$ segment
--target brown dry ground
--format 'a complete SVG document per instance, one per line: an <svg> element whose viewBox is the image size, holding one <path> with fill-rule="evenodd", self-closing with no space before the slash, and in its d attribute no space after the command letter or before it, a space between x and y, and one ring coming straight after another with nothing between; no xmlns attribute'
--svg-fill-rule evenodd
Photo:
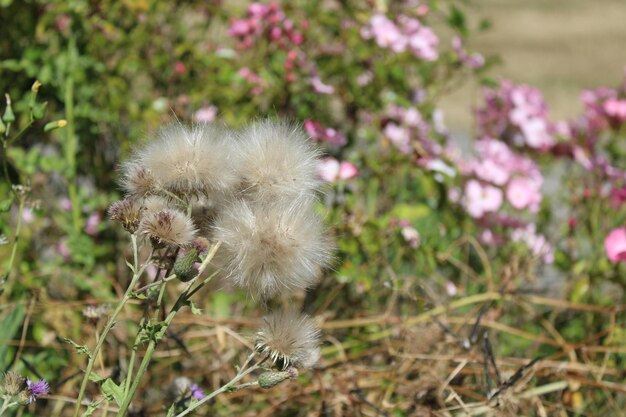
<svg viewBox="0 0 626 417"><path fill-rule="evenodd" d="M552 115L559 118L575 116L581 108L579 97L581 89L605 85L612 86L621 83L626 61L626 0L474 0L467 10L471 21L475 22L479 16L489 18L493 26L489 31L478 34L473 40L471 48L489 55L499 55L504 63L492 69L491 74L538 87L544 94ZM479 96L479 88L474 84L447 97L443 103L447 124L455 131L467 132L471 125L469 109Z"/></svg>

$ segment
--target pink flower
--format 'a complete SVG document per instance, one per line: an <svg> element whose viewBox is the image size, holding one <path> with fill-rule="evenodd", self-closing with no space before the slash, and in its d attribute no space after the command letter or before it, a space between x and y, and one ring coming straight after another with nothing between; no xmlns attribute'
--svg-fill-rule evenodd
<svg viewBox="0 0 626 417"><path fill-rule="evenodd" d="M622 261L626 261L626 227L623 227L612 230L606 237L604 243L606 252L608 257L611 262L616 263Z"/></svg>
<svg viewBox="0 0 626 417"><path fill-rule="evenodd" d="M323 83L319 77L317 76L311 78L311 84L315 92L321 94L330 94L334 93L335 90L333 86Z"/></svg>
<svg viewBox="0 0 626 417"><path fill-rule="evenodd" d="M303 124L306 132L315 142L319 140L330 144L339 147L346 145L347 139L344 135L335 129L323 127L319 122L310 119L306 119Z"/></svg>
<svg viewBox="0 0 626 417"><path fill-rule="evenodd" d="M517 228L512 231L511 236L512 241L517 242L521 242L525 244L534 256L539 257L546 264L550 264L554 262L554 249L544 236L536 233L536 228L535 224L530 224L525 227Z"/></svg>
<svg viewBox="0 0 626 417"><path fill-rule="evenodd" d="M244 36L252 32L252 28L247 19L237 19L232 22L228 32L229 36L238 37Z"/></svg>
<svg viewBox="0 0 626 417"><path fill-rule="evenodd" d="M209 123L214 121L217 115L218 110L216 106L210 105L211 106L206 106L199 109L194 113L194 118L196 122L201 123Z"/></svg>
<svg viewBox="0 0 626 417"><path fill-rule="evenodd" d="M350 179L356 177L359 173L359 171L357 167L353 164L347 161L342 161L340 164L339 168L338 177L339 179L344 180Z"/></svg>
<svg viewBox="0 0 626 417"><path fill-rule="evenodd" d="M608 116L613 117L621 121L626 120L626 100L618 100L614 98L611 98L605 101L603 106L604 110Z"/></svg>
<svg viewBox="0 0 626 417"><path fill-rule="evenodd" d="M516 209L520 210L528 208L532 212L537 212L539 208L542 198L540 190L540 183L531 180L527 178L514 178L509 183L506 190L506 197L510 204Z"/></svg>
<svg viewBox="0 0 626 417"><path fill-rule="evenodd" d="M409 133L407 129L398 125L394 123L388 123L385 127L383 131L384 134L401 153L410 154L412 150Z"/></svg>
<svg viewBox="0 0 626 417"><path fill-rule="evenodd" d="M420 236L418 231L414 227L410 226L405 226L401 228L401 233L406 242L408 243L411 248L417 248L420 243Z"/></svg>
<svg viewBox="0 0 626 417"><path fill-rule="evenodd" d="M331 157L323 159L319 162L318 169L318 175L324 180L328 182L334 182L338 178L340 163L335 159Z"/></svg>
<svg viewBox="0 0 626 417"><path fill-rule="evenodd" d="M384 48L388 48L396 52L403 52L406 48L407 40L396 25L383 14L377 14L370 19L371 33L379 47Z"/></svg>
<svg viewBox="0 0 626 417"><path fill-rule="evenodd" d="M338 180L345 180L353 178L357 176L359 171L357 167L351 163L343 160L341 163L334 158L328 157L319 162L318 169L318 175L324 180L328 182L334 182Z"/></svg>
<svg viewBox="0 0 626 417"><path fill-rule="evenodd" d="M498 210L502 204L503 200L502 191L498 188L488 185L482 185L478 180L471 180L467 182L465 189L465 203L466 209L470 215L475 218L479 218L488 212L494 212Z"/></svg>
<svg viewBox="0 0 626 417"><path fill-rule="evenodd" d="M179 61L177 61L174 66L174 70L177 75L183 75L186 71L186 66L183 62Z"/></svg>
<svg viewBox="0 0 626 417"><path fill-rule="evenodd" d="M99 213L95 212L88 217L84 229L85 233L90 234L88 235L95 236L98 232L98 227L101 221L101 216Z"/></svg>

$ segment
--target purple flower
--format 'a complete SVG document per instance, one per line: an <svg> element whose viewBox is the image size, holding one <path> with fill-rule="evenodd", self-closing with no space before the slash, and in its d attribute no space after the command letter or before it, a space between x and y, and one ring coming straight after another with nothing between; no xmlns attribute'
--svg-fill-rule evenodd
<svg viewBox="0 0 626 417"><path fill-rule="evenodd" d="M202 400L205 396L205 394L203 390L197 384L193 384L190 386L190 390L193 397L198 400Z"/></svg>
<svg viewBox="0 0 626 417"><path fill-rule="evenodd" d="M43 379L36 382L32 382L28 377L26 380L26 388L29 395L29 404L35 401L37 397L48 394L49 392L49 384Z"/></svg>

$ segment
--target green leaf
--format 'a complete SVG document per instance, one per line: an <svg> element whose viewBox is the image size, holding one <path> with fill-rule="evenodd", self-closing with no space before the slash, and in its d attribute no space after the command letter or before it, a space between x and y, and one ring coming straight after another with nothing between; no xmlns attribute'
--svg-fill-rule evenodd
<svg viewBox="0 0 626 417"><path fill-rule="evenodd" d="M85 412L82 415L82 417L88 417L92 416L95 411L98 407L103 401L102 399L95 402L90 403L87 408Z"/></svg>
<svg viewBox="0 0 626 417"><path fill-rule="evenodd" d="M124 389L120 386L116 384L108 377L101 386L101 390L103 394L108 401L114 400L118 406L122 406L124 399Z"/></svg>
<svg viewBox="0 0 626 417"><path fill-rule="evenodd" d="M9 341L14 338L25 316L25 309L23 304L19 304L9 313L8 313L0 323L0 340ZM0 346L0 369L6 369L10 361L10 359L6 357L9 350L9 344L3 342Z"/></svg>
<svg viewBox="0 0 626 417"><path fill-rule="evenodd" d="M456 7L452 6L451 12L448 20L450 25L458 30L462 35L466 36L468 33L466 19L464 13Z"/></svg>
<svg viewBox="0 0 626 417"><path fill-rule="evenodd" d="M76 349L77 353L81 354L82 355L86 355L91 358L92 355L90 350L84 345L80 345L72 340L68 338L63 338L64 342L70 344Z"/></svg>
<svg viewBox="0 0 626 417"><path fill-rule="evenodd" d="M89 380L93 382L100 383L104 381L105 381L106 378L103 377L92 371L89 376Z"/></svg>
<svg viewBox="0 0 626 417"><path fill-rule="evenodd" d="M0 201L0 212L8 212L13 202L13 194L11 194L9 198L3 199L5 200Z"/></svg>
<svg viewBox="0 0 626 417"><path fill-rule="evenodd" d="M188 300L186 303L186 305L190 307L192 314L197 315L202 315L202 310L196 306L192 300Z"/></svg>

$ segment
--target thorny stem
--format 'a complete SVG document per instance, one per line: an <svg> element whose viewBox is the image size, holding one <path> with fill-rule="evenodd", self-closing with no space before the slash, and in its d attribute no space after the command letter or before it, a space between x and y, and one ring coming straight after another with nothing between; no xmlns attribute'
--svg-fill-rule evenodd
<svg viewBox="0 0 626 417"><path fill-rule="evenodd" d="M142 378L150 362L155 349L158 342L169 326L180 309L185 305L192 295L209 282L216 274L212 274L192 289L195 279L191 281L188 287L179 297L166 318L160 331L160 335L152 339L149 343L136 375L134 376L132 384L129 391L125 393L124 400L118 411L117 417L124 416L138 388ZM213 246L198 269L198 273L197 278L206 269L222 243L217 241ZM162 285L159 297L159 309L162 302L162 296L166 282L161 281ZM129 374L126 378L130 378Z"/></svg>
<svg viewBox="0 0 626 417"><path fill-rule="evenodd" d="M135 234L131 235L134 258L134 274L130 283L122 299L110 317L98 340L96 345L90 356L81 385L76 404L73 416L78 417L82 401L90 375L99 352L108 334L116 322L116 319L125 305L132 296L133 290L146 268L150 265L150 260L146 261L143 266L139 269L138 260L138 253L137 238Z"/></svg>
<svg viewBox="0 0 626 417"><path fill-rule="evenodd" d="M186 410L176 415L175 417L182 417L187 415L199 407L218 395L224 392L237 388L235 384L244 378L244 377L258 369L264 360L261 361L255 364L246 370L247 364L252 360L255 355L255 351L249 355L249 356L244 364L235 377L223 386L204 397L203 399L187 408ZM247 385L246 383L241 385Z"/></svg>

